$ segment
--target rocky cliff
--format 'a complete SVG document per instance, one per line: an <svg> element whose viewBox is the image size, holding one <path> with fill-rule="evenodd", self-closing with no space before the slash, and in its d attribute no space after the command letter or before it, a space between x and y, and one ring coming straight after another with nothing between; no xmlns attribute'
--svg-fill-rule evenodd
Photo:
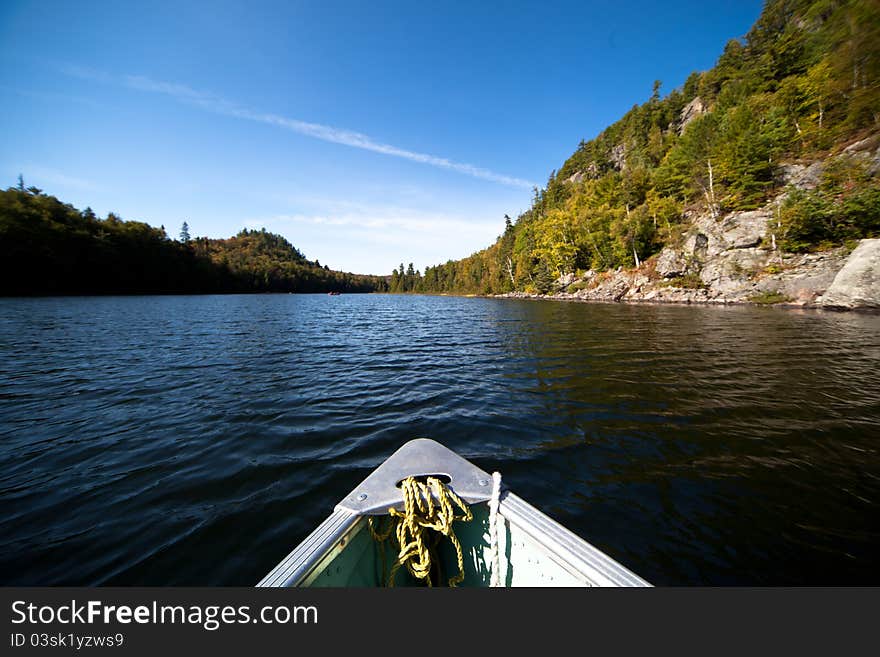
<svg viewBox="0 0 880 657"><path fill-rule="evenodd" d="M669 246L637 268L598 273L590 271L581 276L569 275L556 280L556 291L545 296L516 292L499 296L566 299L588 301L637 301L687 303L770 303L834 309L880 309L880 239L862 239L858 243L827 250L808 253L787 253L777 247L778 210L786 195L795 189L812 189L817 183L823 170L833 158L806 163L791 163L782 167L785 190L758 210L734 212L717 216L710 212L691 212L678 246ZM880 171L880 147L877 136L848 145L838 156L862 158L874 172Z"/></svg>

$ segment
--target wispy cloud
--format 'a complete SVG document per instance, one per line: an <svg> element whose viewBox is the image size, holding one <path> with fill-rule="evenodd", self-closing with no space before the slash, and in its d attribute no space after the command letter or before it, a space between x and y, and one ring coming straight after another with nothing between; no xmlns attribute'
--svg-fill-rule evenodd
<svg viewBox="0 0 880 657"><path fill-rule="evenodd" d="M487 239L499 230L498 221L478 221L452 214L419 210L394 206L365 204L350 202L338 202L334 201L314 210L275 215L261 218L252 218L246 221L247 228L258 228L269 225L300 224L322 227L343 227L359 229L390 229L423 237L456 235L456 239L473 236Z"/></svg>
<svg viewBox="0 0 880 657"><path fill-rule="evenodd" d="M87 67L67 63L58 65L61 72L69 76L91 81L109 84L115 82L113 76L101 71Z"/></svg>
<svg viewBox="0 0 880 657"><path fill-rule="evenodd" d="M467 219L457 214L422 210L378 204L334 201L298 212L250 218L244 222L246 228L255 229L263 228L288 235L310 257L319 255L321 263L325 262L328 240L333 242L332 257L345 259L347 269L353 271L386 274L399 264L402 253L420 269L467 255L491 242L499 233L498 221Z"/></svg>
<svg viewBox="0 0 880 657"><path fill-rule="evenodd" d="M75 66L66 66L62 70L69 75L102 83L119 84L131 89L168 96L178 101L197 106L209 112L270 125L320 140L378 153L457 172L476 178L519 188L533 188L535 183L519 178L505 175L466 163L457 162L443 157L414 151L378 141L362 133L342 128L304 121L275 114L256 111L213 94L200 91L185 85L155 80L147 77L130 75L115 77L103 72Z"/></svg>

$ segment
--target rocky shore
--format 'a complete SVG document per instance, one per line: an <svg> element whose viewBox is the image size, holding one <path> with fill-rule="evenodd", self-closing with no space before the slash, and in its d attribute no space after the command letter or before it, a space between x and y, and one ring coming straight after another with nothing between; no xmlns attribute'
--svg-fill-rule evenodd
<svg viewBox="0 0 880 657"><path fill-rule="evenodd" d="M559 278L549 294L514 292L495 296L513 298L545 298L578 301L696 303L728 304L733 303L774 304L815 308L880 310L880 239L864 239L856 244L820 252L800 254L782 252L777 247L778 208L785 196L784 192L758 210L734 212L716 217L709 212L686 215L686 228L677 247L668 247L634 269L605 272L588 271L582 277L571 274ZM820 161L808 165L792 163L784 168L785 183L791 188L810 189L816 185L825 164ZM845 148L844 155L866 158L872 167L880 168L880 150L875 139L867 139Z"/></svg>
<svg viewBox="0 0 880 657"><path fill-rule="evenodd" d="M706 236L706 231L697 233L696 247L682 253L665 251L638 269L599 273L588 272L584 277L568 277L557 281L558 291L542 295L517 292L495 295L504 298L536 298L607 302L709 303L720 304L742 303L782 305L842 310L851 309L880 309L880 239L863 239L851 253L844 247L819 253L803 254L785 254L763 246L741 246L719 239L720 235Z"/></svg>

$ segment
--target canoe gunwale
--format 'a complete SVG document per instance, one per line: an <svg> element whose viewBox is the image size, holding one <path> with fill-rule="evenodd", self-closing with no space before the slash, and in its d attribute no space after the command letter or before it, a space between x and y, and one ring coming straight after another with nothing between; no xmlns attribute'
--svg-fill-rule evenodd
<svg viewBox="0 0 880 657"><path fill-rule="evenodd" d="M651 587L649 583L623 566L606 554L560 524L515 494L507 492L500 501L499 514L507 521L529 536L529 538L543 547L550 558L575 577L583 581L585 586L608 587Z"/></svg>
<svg viewBox="0 0 880 657"><path fill-rule="evenodd" d="M348 542L351 536L362 528L362 524L357 523L363 517L338 508L326 519L257 584L257 587L288 587L305 585L312 574L320 571L321 566L332 559Z"/></svg>

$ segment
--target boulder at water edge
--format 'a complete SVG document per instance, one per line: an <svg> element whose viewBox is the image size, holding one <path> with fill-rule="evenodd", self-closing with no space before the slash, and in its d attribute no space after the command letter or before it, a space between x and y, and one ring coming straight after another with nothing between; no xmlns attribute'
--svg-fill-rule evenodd
<svg viewBox="0 0 880 657"><path fill-rule="evenodd" d="M822 307L847 309L856 308L880 308L880 239L863 239L850 255L819 302Z"/></svg>

